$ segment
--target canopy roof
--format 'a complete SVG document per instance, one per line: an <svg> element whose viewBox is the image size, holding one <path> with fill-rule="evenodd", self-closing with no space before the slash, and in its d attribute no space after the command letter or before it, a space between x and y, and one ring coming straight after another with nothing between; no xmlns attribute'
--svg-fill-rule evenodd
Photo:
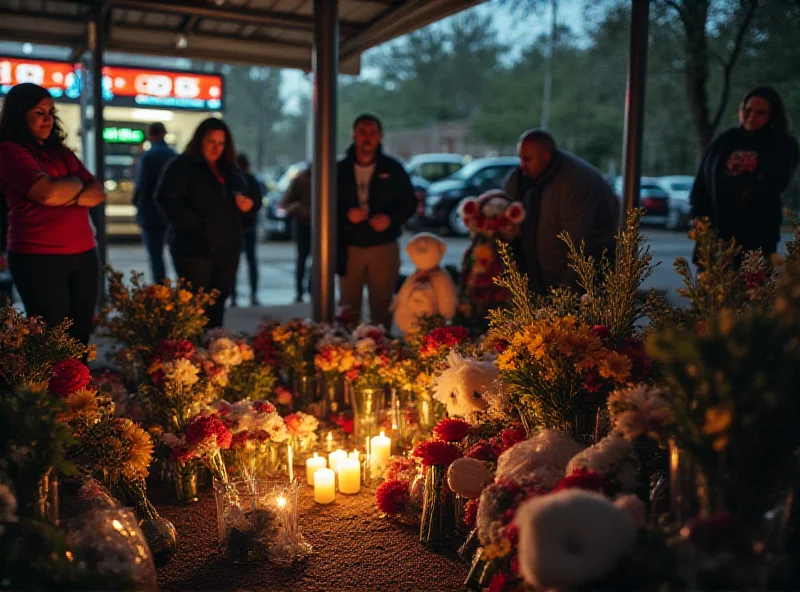
<svg viewBox="0 0 800 592"><path fill-rule="evenodd" d="M180 57L231 63L242 63L310 70L313 39L313 0L106 0L0 0L0 39L71 47L77 55L86 49L86 24L92 17L92 8L102 5L107 9L107 49L122 52ZM340 70L345 73L358 73L360 66L360 54L371 47L407 33L477 4L483 0L339 0Z"/></svg>

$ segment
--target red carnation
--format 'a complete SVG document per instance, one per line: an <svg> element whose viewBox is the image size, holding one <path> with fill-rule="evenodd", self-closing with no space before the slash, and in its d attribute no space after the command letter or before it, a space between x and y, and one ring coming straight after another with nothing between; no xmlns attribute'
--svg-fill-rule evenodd
<svg viewBox="0 0 800 592"><path fill-rule="evenodd" d="M269 414L276 413L276 407L271 403L267 401L258 401L253 404L253 408L254 410L265 414Z"/></svg>
<svg viewBox="0 0 800 592"><path fill-rule="evenodd" d="M461 211L463 216L474 216L478 211L478 204L473 200L466 200L462 205Z"/></svg>
<svg viewBox="0 0 800 592"><path fill-rule="evenodd" d="M500 438L503 444L504 449L508 449L520 442L524 441L527 437L527 432L523 426L519 424L508 428L507 428L500 433Z"/></svg>
<svg viewBox="0 0 800 592"><path fill-rule="evenodd" d="M424 442L417 445L413 451L412 455L421 459L424 466L441 466L448 467L454 461L462 456L462 454L458 447L447 442L435 440Z"/></svg>
<svg viewBox="0 0 800 592"><path fill-rule="evenodd" d="M194 448L209 441L213 441L219 449L227 449L231 446L232 435L229 429L217 418L213 416L207 416L198 418L186 427L186 441L190 448Z"/></svg>
<svg viewBox="0 0 800 592"><path fill-rule="evenodd" d="M159 344L154 353L154 357L163 360L190 359L195 355L195 347L189 340L164 340Z"/></svg>
<svg viewBox="0 0 800 592"><path fill-rule="evenodd" d="M596 325L591 328L591 332L596 336L602 340L608 339L610 335L610 331L608 327L603 325Z"/></svg>
<svg viewBox="0 0 800 592"><path fill-rule="evenodd" d="M433 330L426 336L425 341L420 351L421 356L437 354L440 349L444 347L449 349L463 342L469 337L469 333L465 327L457 326L441 327Z"/></svg>
<svg viewBox="0 0 800 592"><path fill-rule="evenodd" d="M247 443L250 438L250 433L246 431L242 431L233 435L231 441L230 448L233 449L243 448Z"/></svg>
<svg viewBox="0 0 800 592"><path fill-rule="evenodd" d="M471 528L475 527L477 519L478 507L478 500L468 500L464 507L464 515L463 520L466 525Z"/></svg>
<svg viewBox="0 0 800 592"><path fill-rule="evenodd" d="M500 452L497 448L486 441L480 441L472 446L465 452L464 456L486 462L496 462Z"/></svg>
<svg viewBox="0 0 800 592"><path fill-rule="evenodd" d="M74 359L67 359L56 364L53 369L51 378L48 387L51 394L64 398L78 391L87 387L91 379L91 374L89 369L86 365L79 361Z"/></svg>
<svg viewBox="0 0 800 592"><path fill-rule="evenodd" d="M403 512L408 505L410 497L407 483L397 480L386 481L379 486L376 491L376 503L379 510L387 515L394 516Z"/></svg>
<svg viewBox="0 0 800 592"><path fill-rule="evenodd" d="M488 592L508 592L517 589L514 578L509 574L502 572L497 572L492 577L489 583Z"/></svg>
<svg viewBox="0 0 800 592"><path fill-rule="evenodd" d="M470 428L470 424L460 419L443 419L432 430L435 436L440 440L447 442L461 442L466 436Z"/></svg>
<svg viewBox="0 0 800 592"><path fill-rule="evenodd" d="M584 468L579 468L574 470L572 474L561 479L553 490L553 492L572 488L599 492L609 496L612 494L615 488L611 480L604 475Z"/></svg>

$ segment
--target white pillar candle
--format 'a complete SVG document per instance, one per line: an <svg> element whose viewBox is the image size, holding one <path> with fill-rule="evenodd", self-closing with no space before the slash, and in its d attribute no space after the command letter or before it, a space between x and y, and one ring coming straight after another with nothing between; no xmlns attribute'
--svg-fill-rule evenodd
<svg viewBox="0 0 800 592"><path fill-rule="evenodd" d="M314 496L315 502L322 504L327 504L333 502L335 498L335 474L333 470L326 468L322 468L314 471Z"/></svg>
<svg viewBox="0 0 800 592"><path fill-rule="evenodd" d="M358 451L359 450L352 450L354 451L348 454L348 458L358 460L356 461L360 460L360 455Z"/></svg>
<svg viewBox="0 0 800 592"><path fill-rule="evenodd" d="M317 453L315 452L312 458L307 459L306 463L307 475L307 484L313 487L314 483L314 478L313 476L315 471L321 468L326 468L327 464L325 457L319 457Z"/></svg>
<svg viewBox="0 0 800 592"><path fill-rule="evenodd" d="M379 436L372 437L370 444L370 462L371 476L374 478L382 477L384 472L387 468L389 459L391 455L391 439L385 436L384 431L381 431Z"/></svg>
<svg viewBox="0 0 800 592"><path fill-rule="evenodd" d="M335 472L338 470L338 461L343 458L347 458L347 453L341 449L337 449L336 451L332 452L328 455L328 467Z"/></svg>
<svg viewBox="0 0 800 592"><path fill-rule="evenodd" d="M360 483L361 475L360 464L358 460L353 458L343 458L339 460L338 467L339 491L344 494L357 494L360 490Z"/></svg>

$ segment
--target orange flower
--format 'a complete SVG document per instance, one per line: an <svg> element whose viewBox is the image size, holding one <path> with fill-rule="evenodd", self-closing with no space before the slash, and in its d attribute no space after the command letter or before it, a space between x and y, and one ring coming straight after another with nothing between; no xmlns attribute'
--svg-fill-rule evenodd
<svg viewBox="0 0 800 592"><path fill-rule="evenodd" d="M619 382L623 382L629 378L632 367L632 364L629 358L623 354L611 351L607 357L599 361L598 368L601 377Z"/></svg>

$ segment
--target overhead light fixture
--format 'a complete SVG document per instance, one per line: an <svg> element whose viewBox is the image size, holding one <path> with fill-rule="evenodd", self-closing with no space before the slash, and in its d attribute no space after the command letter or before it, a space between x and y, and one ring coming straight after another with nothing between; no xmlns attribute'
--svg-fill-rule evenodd
<svg viewBox="0 0 800 592"><path fill-rule="evenodd" d="M188 40L185 34L181 34L178 38L176 42L176 48L180 50L185 49L188 45Z"/></svg>
<svg viewBox="0 0 800 592"><path fill-rule="evenodd" d="M174 113L170 111L151 109L133 109L130 116L132 120L151 122L166 122L174 120Z"/></svg>

